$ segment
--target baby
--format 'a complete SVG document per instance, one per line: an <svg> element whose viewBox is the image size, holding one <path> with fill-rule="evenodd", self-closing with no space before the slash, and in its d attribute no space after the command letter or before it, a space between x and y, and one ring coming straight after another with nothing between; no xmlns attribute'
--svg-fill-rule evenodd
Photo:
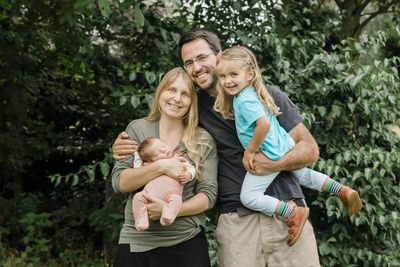
<svg viewBox="0 0 400 267"><path fill-rule="evenodd" d="M133 200L132 206L135 222L135 226L138 231L143 231L148 229L149 225L147 207L148 201L145 196L149 195L160 199L166 202L163 208L160 220L161 225L168 225L172 224L181 208L182 202L183 185L194 178L195 174L195 168L186 161L184 164L187 169L179 174L179 178L180 182L165 175L160 176L147 183L142 191L135 194ZM140 144L136 153L135 151L135 158L134 167L136 168L148 163L149 163L162 159L170 158L176 156L183 156L182 152L172 152L169 146L156 137L149 137Z"/></svg>

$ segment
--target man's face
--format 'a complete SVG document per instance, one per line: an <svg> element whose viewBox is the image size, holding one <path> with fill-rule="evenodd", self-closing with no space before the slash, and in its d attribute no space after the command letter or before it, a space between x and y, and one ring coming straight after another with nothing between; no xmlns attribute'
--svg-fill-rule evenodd
<svg viewBox="0 0 400 267"><path fill-rule="evenodd" d="M200 38L187 43L182 46L181 54L184 64L189 61L193 61L193 64L189 68L185 67L187 72L198 86L208 91L215 90L215 86L217 81L216 68L216 57L206 41ZM207 56L203 62L196 61L200 56L200 58L205 56Z"/></svg>

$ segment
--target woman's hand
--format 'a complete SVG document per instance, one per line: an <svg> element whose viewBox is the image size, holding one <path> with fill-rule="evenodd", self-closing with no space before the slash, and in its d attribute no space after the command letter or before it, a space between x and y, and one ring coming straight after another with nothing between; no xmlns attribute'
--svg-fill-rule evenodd
<svg viewBox="0 0 400 267"><path fill-rule="evenodd" d="M153 221L158 220L160 219L162 211L163 208L166 203L160 199L150 196L147 194L145 195L143 195L147 200L149 203L147 206L148 218Z"/></svg>
<svg viewBox="0 0 400 267"><path fill-rule="evenodd" d="M113 157L116 160L121 160L125 158L125 155L131 154L135 152L138 146L136 141L131 140L127 139L130 138L126 132L121 132L116 139L112 145Z"/></svg>
<svg viewBox="0 0 400 267"><path fill-rule="evenodd" d="M251 152L246 149L244 153L244 155L242 161L244 166L247 171L250 171L254 169L254 165L253 162L255 154L256 153Z"/></svg>
<svg viewBox="0 0 400 267"><path fill-rule="evenodd" d="M173 158L165 159L161 159L155 162L154 164L160 164L161 168L163 168L163 173L167 176L171 177L179 182L181 182L181 181L179 177L182 172L186 171L186 168L184 164L186 161L186 159L182 157L171 157Z"/></svg>

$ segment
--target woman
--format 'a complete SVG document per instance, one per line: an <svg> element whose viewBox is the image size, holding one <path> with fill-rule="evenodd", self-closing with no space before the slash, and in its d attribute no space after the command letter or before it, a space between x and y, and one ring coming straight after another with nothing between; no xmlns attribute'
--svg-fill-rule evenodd
<svg viewBox="0 0 400 267"><path fill-rule="evenodd" d="M204 231L205 221L204 211L213 207L216 201L217 191L217 154L215 144L211 137L205 130L198 128L197 97L192 80L182 68L175 68L167 73L156 90L155 97L149 116L145 118L132 121L128 126L126 131L130 138L139 143L148 137L153 136L159 138L169 146L175 148L174 151L183 153L185 159L196 167L196 178L185 185L183 192L183 204L177 218L173 224L168 226L162 226L159 221L151 221L147 231L140 232L136 230L132 212L132 198L145 184L161 175L166 175L177 180L179 174L183 167L184 158L176 157L168 159L162 159L140 168L133 168L133 155L126 156L125 159L116 162L112 173L112 184L116 193L129 193L129 198L125 207L125 220L121 230L118 249L114 266L197 266L201 267L210 265L206 240ZM162 205L159 200L153 200ZM159 212L155 218L159 218Z"/></svg>

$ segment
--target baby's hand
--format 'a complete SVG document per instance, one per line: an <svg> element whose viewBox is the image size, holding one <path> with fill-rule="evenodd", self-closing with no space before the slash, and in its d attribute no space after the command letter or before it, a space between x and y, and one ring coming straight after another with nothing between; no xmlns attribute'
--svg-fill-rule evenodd
<svg viewBox="0 0 400 267"><path fill-rule="evenodd" d="M244 166L247 171L255 169L254 168L253 162L255 155L255 153L250 152L247 150L245 150L244 155L242 161Z"/></svg>
<svg viewBox="0 0 400 267"><path fill-rule="evenodd" d="M183 185L187 183L189 180L190 182L191 176L191 174L190 173L186 171L181 171L183 172L180 172L178 177L180 181L181 184Z"/></svg>

